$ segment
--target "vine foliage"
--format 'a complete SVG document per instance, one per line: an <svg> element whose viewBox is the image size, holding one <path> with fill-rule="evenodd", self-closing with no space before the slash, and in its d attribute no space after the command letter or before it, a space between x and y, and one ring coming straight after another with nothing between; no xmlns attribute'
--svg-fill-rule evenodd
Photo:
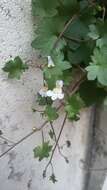
<svg viewBox="0 0 107 190"><path fill-rule="evenodd" d="M107 11L106 13L107 5L106 0L53 0L32 0L32 13L37 22L36 36L32 43L32 47L38 50L43 59L43 64L39 66L43 73L43 79L44 77L43 86L38 93L38 100L39 105L43 106L44 111L41 111L42 116L45 117L50 124L49 136L52 142L44 140L44 135L43 130L41 127L42 135L42 144L34 148L34 157L39 159L39 162L45 158L49 158L49 161L44 170L43 177L46 177L48 167L51 166L52 170L52 174L49 179L54 183L57 181L54 172L52 161L55 150L58 148L60 155L64 158L67 163L69 162L68 158L61 152L61 148L59 144L59 141L67 118L74 122L80 119L80 111L81 109L92 105L101 103L105 100L107 92ZM19 79L22 72L28 68L18 56L12 61L7 62L3 69L4 71L9 73L10 79L15 77ZM58 111L62 106L65 112L65 117L61 127L60 133L56 135L53 123L59 116ZM58 109L54 106L54 101L58 101L60 105ZM68 140L65 145L70 148L70 141ZM36 111L36 109L32 111Z"/></svg>

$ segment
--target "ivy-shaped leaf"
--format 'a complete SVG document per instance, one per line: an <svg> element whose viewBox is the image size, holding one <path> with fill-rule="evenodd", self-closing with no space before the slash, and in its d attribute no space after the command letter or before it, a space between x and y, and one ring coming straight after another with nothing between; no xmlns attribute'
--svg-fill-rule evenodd
<svg viewBox="0 0 107 190"><path fill-rule="evenodd" d="M76 94L70 97L69 98L67 102L65 108L66 113L67 111L68 117L71 121L72 120L77 121L79 118L79 113L82 107L84 107L84 104L82 100L78 94Z"/></svg>
<svg viewBox="0 0 107 190"><path fill-rule="evenodd" d="M94 53L92 57L92 62L90 64L86 69L88 73L88 80L93 80L97 79L99 83L105 86L107 86L107 46L103 46L100 50L100 48L95 48Z"/></svg>
<svg viewBox="0 0 107 190"><path fill-rule="evenodd" d="M63 78L64 71L65 71L71 68L72 67L70 63L68 61L64 60L64 53L60 50L61 51L56 52L58 51L54 51L52 55L52 58L55 65L55 67L51 68L45 67L44 70L44 74L47 81L48 85L49 88L53 87L55 85L55 81L57 80L61 80L59 79ZM50 83L51 80L51 85Z"/></svg>
<svg viewBox="0 0 107 190"><path fill-rule="evenodd" d="M56 0L52 1L48 0L32 0L32 12L34 16L46 17L50 17L56 15L57 14L57 10L56 9L58 5L58 1Z"/></svg>
<svg viewBox="0 0 107 190"><path fill-rule="evenodd" d="M52 147L49 143L49 140L48 142L44 142L41 146L37 146L33 151L34 153L34 157L39 159L39 161L43 160L44 158L48 158L50 153L52 149Z"/></svg>
<svg viewBox="0 0 107 190"><path fill-rule="evenodd" d="M41 95L37 94L37 101L40 106L48 105L52 105L53 102L50 97L42 97Z"/></svg>
<svg viewBox="0 0 107 190"><path fill-rule="evenodd" d="M44 112L44 115L47 117L48 121L53 121L57 119L58 117L57 109L56 108L49 105L47 106L46 107L46 108Z"/></svg>
<svg viewBox="0 0 107 190"><path fill-rule="evenodd" d="M50 18L45 18L45 21L44 19L40 21L39 25L36 31L36 35L37 35L36 39L32 42L32 47L36 49L40 50L40 51L43 55L48 56L50 55L55 43L57 39L57 38L62 30L64 26L65 21L62 18L58 17L54 17Z"/></svg>
<svg viewBox="0 0 107 190"><path fill-rule="evenodd" d="M28 66L24 63L23 62L20 57L17 56L17 57L14 58L16 59L8 61L5 65L3 69L3 71L7 72L8 73L8 77L11 78L15 78L20 79L22 73L27 69L28 69Z"/></svg>
<svg viewBox="0 0 107 190"><path fill-rule="evenodd" d="M88 36L94 40L96 40L100 37L99 32L95 25L93 24L89 26L90 32L89 31Z"/></svg>
<svg viewBox="0 0 107 190"><path fill-rule="evenodd" d="M55 184L57 181L55 174L52 174L50 177L50 181L51 181Z"/></svg>

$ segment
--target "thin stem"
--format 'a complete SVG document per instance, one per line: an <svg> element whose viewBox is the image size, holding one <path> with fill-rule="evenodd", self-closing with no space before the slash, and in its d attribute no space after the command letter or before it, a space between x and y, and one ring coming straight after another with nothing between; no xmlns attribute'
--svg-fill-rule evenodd
<svg viewBox="0 0 107 190"><path fill-rule="evenodd" d="M48 168L51 163L56 149L58 145L59 140L60 138L65 125L67 117L67 112L64 118L64 120L61 127L59 134L57 139L53 150L52 149L52 153L49 161L47 165L46 166L44 171L46 172Z"/></svg>
<svg viewBox="0 0 107 190"><path fill-rule="evenodd" d="M42 143L43 145L45 141L44 138L43 128L41 132L42 134Z"/></svg>
<svg viewBox="0 0 107 190"><path fill-rule="evenodd" d="M81 85L82 82L86 80L86 73L84 73L81 78L82 79L79 79L76 83L75 85L74 83L74 87L73 85L71 89L70 88L70 93L68 94L72 95L78 90L80 85Z"/></svg>
<svg viewBox="0 0 107 190"><path fill-rule="evenodd" d="M106 8L104 7L103 8L103 12L102 19L104 22L106 12Z"/></svg>
<svg viewBox="0 0 107 190"><path fill-rule="evenodd" d="M77 19L77 15L74 15L66 24L64 28L60 34L53 47L53 50L56 48L60 40L64 33L72 22L76 19Z"/></svg>
<svg viewBox="0 0 107 190"><path fill-rule="evenodd" d="M32 109L34 113L35 112L42 113L45 111L43 110Z"/></svg>
<svg viewBox="0 0 107 190"><path fill-rule="evenodd" d="M39 127L41 128L35 128L35 130L34 130L18 141L19 142L13 143L15 144L6 151L0 155L0 159L1 158L5 155L10 151L16 147L18 145L31 136L35 133L41 131L44 126L49 122L47 121L46 121ZM71 91L71 95L73 95L78 89L80 85L84 80L86 76L86 75L87 74L83 75L81 79L78 81L77 82L72 88ZM57 144L59 140L61 134L59 134L56 144L56 145L53 151L52 158L51 158L52 160L53 156L55 150L57 146ZM64 105L62 104L56 109L58 110ZM60 132L62 133L63 127L64 127L63 124ZM66 117L64 120L64 124L65 124L67 116Z"/></svg>
<svg viewBox="0 0 107 190"><path fill-rule="evenodd" d="M67 162L68 162L68 158L64 155L63 154L61 151L61 149L59 145L59 144L58 142L57 146L59 153L65 160ZM54 128L52 122L50 122L50 125L54 135L55 141L56 144L57 139Z"/></svg>
<svg viewBox="0 0 107 190"><path fill-rule="evenodd" d="M5 155L10 151L16 147L18 145L31 136L35 133L41 130L48 122L49 121L45 121L40 127L41 128L36 129L28 134L24 137L21 139L11 147L6 151L0 155L0 159L1 158Z"/></svg>
<svg viewBox="0 0 107 190"><path fill-rule="evenodd" d="M24 141L35 133L41 131L45 126L48 122L49 121L45 121L40 127L41 128L34 128L34 130L26 135L26 136L21 139L16 143L13 143L15 144L6 151L0 155L0 159L1 158L13 149L18 145ZM56 109L59 110L63 105L62 104Z"/></svg>

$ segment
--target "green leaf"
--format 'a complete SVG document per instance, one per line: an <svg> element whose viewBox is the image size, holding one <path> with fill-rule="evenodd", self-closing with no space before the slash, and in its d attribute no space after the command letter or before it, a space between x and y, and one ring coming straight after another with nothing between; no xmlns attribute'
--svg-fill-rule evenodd
<svg viewBox="0 0 107 190"><path fill-rule="evenodd" d="M85 39L87 35L89 30L87 25L81 20L79 18L75 20L74 20L67 29L64 34L65 37L69 38L73 38L78 40L83 39Z"/></svg>
<svg viewBox="0 0 107 190"><path fill-rule="evenodd" d="M32 12L34 16L46 17L50 17L56 15L57 14L57 10L56 9L58 5L58 1L56 0L52 1L48 0L32 0Z"/></svg>
<svg viewBox="0 0 107 190"><path fill-rule="evenodd" d="M37 101L40 106L49 105L50 105L54 102L50 99L52 98L46 97L48 98L44 97L41 97L38 93L37 96Z"/></svg>
<svg viewBox="0 0 107 190"><path fill-rule="evenodd" d="M39 158L39 161L43 160L44 158L48 158L52 149L52 147L49 143L49 140L48 142L44 142L41 146L37 146L33 151L34 152L34 156L35 158Z"/></svg>
<svg viewBox="0 0 107 190"><path fill-rule="evenodd" d="M94 40L96 40L100 37L99 32L95 25L93 24L89 26L90 32L89 31L88 36Z"/></svg>
<svg viewBox="0 0 107 190"><path fill-rule="evenodd" d="M86 69L88 72L88 80L93 80L97 79L99 83L105 86L107 86L107 46L103 46L101 49L97 48L95 48L94 53L92 57L92 61L88 67L86 67Z"/></svg>
<svg viewBox="0 0 107 190"><path fill-rule="evenodd" d="M44 19L40 22L38 27L36 31L37 36L35 40L32 43L32 47L36 49L40 50L40 51L43 55L48 56L50 55L59 34L62 30L64 26L64 20L63 20L59 17L54 17L52 18L45 18L45 21Z"/></svg>
<svg viewBox="0 0 107 190"><path fill-rule="evenodd" d="M77 0L61 0L63 8L66 13L67 10L67 14L71 13L71 15L76 12L79 8L79 4L78 4Z"/></svg>
<svg viewBox="0 0 107 190"><path fill-rule="evenodd" d="M79 118L79 113L82 107L84 107L84 104L82 100L79 96L80 95L76 94L70 97L69 98L67 102L65 108L66 113L67 111L68 117L71 121L72 120L77 121Z"/></svg>
<svg viewBox="0 0 107 190"><path fill-rule="evenodd" d="M56 175L55 177L54 172L50 177L50 181L51 181L55 184L57 182Z"/></svg>
<svg viewBox="0 0 107 190"><path fill-rule="evenodd" d="M106 96L107 92L106 94L106 91L102 88L97 87L96 82L92 81L85 81L85 82L81 84L79 91L80 96L84 102L86 106L90 106L96 103L102 103L102 102Z"/></svg>
<svg viewBox="0 0 107 190"><path fill-rule="evenodd" d="M8 77L11 78L15 78L20 79L22 73L27 69L28 69L28 66L22 62L21 58L17 56L17 57L14 58L16 59L8 61L5 65L3 69L3 71L7 72L8 73Z"/></svg>
<svg viewBox="0 0 107 190"><path fill-rule="evenodd" d="M47 105L44 113L45 117L46 116L48 120L49 121L53 121L57 119L59 115L58 116L57 109L56 108L48 105L48 107Z"/></svg>
<svg viewBox="0 0 107 190"><path fill-rule="evenodd" d="M71 81L72 81L73 77L71 73L71 69L63 71L63 74L61 78L64 82L64 86L66 86L70 85Z"/></svg>
<svg viewBox="0 0 107 190"><path fill-rule="evenodd" d="M48 79L52 81L52 78L56 79L53 81L55 84L55 80L61 79L62 75L63 75L63 71L67 70L71 68L71 65L68 61L64 60L64 53L61 51L54 51L52 55L52 58L55 65L55 67L51 68L47 68L46 66L44 70L44 74L46 78L47 79Z"/></svg>
<svg viewBox="0 0 107 190"><path fill-rule="evenodd" d="M69 50L68 51L68 59L71 64L82 64L80 63L87 65L88 65L88 64L90 60L90 56L92 52L92 50L93 48L89 46L89 45L85 43L81 43L79 47L78 48L77 47L75 51Z"/></svg>
<svg viewBox="0 0 107 190"><path fill-rule="evenodd" d="M100 48L102 48L102 47L107 45L107 35L102 36L104 37L98 39L96 42L96 46Z"/></svg>

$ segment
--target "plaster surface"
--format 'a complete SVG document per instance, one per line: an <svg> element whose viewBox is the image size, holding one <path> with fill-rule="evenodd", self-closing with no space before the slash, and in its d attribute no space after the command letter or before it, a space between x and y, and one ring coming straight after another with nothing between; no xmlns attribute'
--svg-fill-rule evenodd
<svg viewBox="0 0 107 190"><path fill-rule="evenodd" d="M39 127L44 121L40 115L40 114L32 112L32 107L36 106L36 95L38 91L42 85L42 74L40 70L36 68L36 64L40 61L37 59L37 55L30 45L34 35L33 20L31 14L31 2L27 0L2 0L0 3L0 130L2 130L4 136L14 142L16 142L32 131L33 126ZM46 190L83 190L85 182L85 179L87 172L82 169L81 165L81 161L86 159L86 155L88 144L90 139L89 134L91 127L90 121L92 118L92 113L90 109L82 111L80 121L73 123L67 122L61 139L60 144L67 140L67 139L71 140L71 149L64 148L63 152L68 156L69 160L69 164L66 164L64 160L60 156L56 150L54 158L54 162L56 177L58 178L58 182L54 185L47 179L43 180L42 175L42 171L47 163L47 159L41 163L34 159L33 154L33 148L41 142L41 134L39 133L33 135L26 140L4 156L0 160L0 190ZM29 64L29 70L25 73L23 75L20 81L7 79L7 74L3 72L1 68L2 68L5 62L11 58L13 58L18 55L21 56L23 60ZM59 119L54 124L56 132L58 132L64 116L62 111L60 111L61 115ZM0 155L10 147L0 138ZM43 131L47 131L47 127L46 129Z"/></svg>
<svg viewBox="0 0 107 190"><path fill-rule="evenodd" d="M101 109L97 110L96 117L96 123L94 127L93 145L91 151L90 149L91 153L90 172L90 177L88 183L88 190L106 190L107 188L107 107L101 107L99 108Z"/></svg>

